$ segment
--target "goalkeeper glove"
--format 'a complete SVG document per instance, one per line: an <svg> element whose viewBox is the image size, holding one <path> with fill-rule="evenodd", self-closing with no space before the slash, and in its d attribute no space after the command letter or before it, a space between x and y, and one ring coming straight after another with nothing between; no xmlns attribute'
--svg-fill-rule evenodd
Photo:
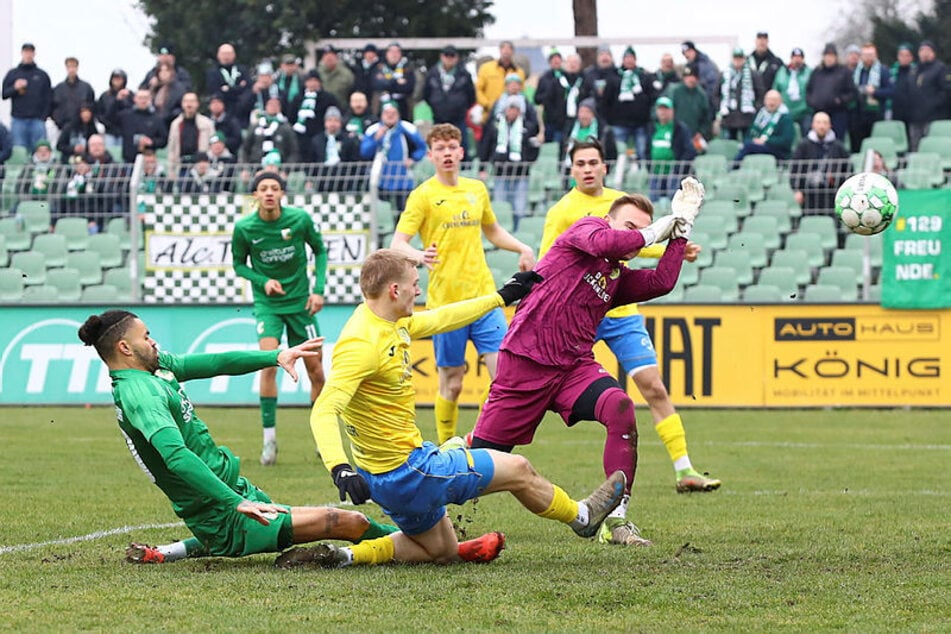
<svg viewBox="0 0 951 634"><path fill-rule="evenodd" d="M651 225L639 230L644 238L645 242L644 246L650 246L658 242L666 241L671 235L675 224L676 218L671 215L667 215L655 220Z"/></svg>
<svg viewBox="0 0 951 634"><path fill-rule="evenodd" d="M345 463L333 467L332 474L333 480L339 491L340 501L346 501L346 497L349 493L352 502L357 505L365 503L371 496L369 486L364 477L353 470L349 464Z"/></svg>
<svg viewBox="0 0 951 634"><path fill-rule="evenodd" d="M539 274L534 271L522 271L514 274L497 292L502 298L506 307L520 300L525 297L536 283L544 280Z"/></svg>
<svg viewBox="0 0 951 634"><path fill-rule="evenodd" d="M696 179L692 177L686 177L681 183L681 188L675 194L671 202L671 207L672 215L682 218L692 224L695 220L698 214L704 198L705 190L703 185Z"/></svg>
<svg viewBox="0 0 951 634"><path fill-rule="evenodd" d="M671 238L675 239L681 238L688 239L692 228L692 223L687 222L684 218L676 218L673 229L671 233Z"/></svg>

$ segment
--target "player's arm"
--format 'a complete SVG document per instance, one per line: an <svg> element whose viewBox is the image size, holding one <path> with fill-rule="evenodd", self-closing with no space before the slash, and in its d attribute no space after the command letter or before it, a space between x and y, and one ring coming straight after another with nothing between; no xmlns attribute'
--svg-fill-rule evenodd
<svg viewBox="0 0 951 634"><path fill-rule="evenodd" d="M250 350L215 353L204 353L185 355L175 355L164 352L159 353L160 366L171 370L179 381L208 378L220 375L239 375L278 365L284 368L296 382L297 377L294 365L297 359L319 355L322 345L323 337L309 340L291 348L281 350L263 351Z"/></svg>
<svg viewBox="0 0 951 634"><path fill-rule="evenodd" d="M666 251L659 261L655 270L632 270L622 267L622 275L620 283L614 295L613 306L642 302L668 293L675 287L683 262L687 240L679 237L668 242Z"/></svg>
<svg viewBox="0 0 951 634"><path fill-rule="evenodd" d="M514 252L519 254L519 268L523 271L529 270L534 267L536 262L533 249L513 236L496 221L489 224L483 224L482 229L484 234L489 241L498 248Z"/></svg>
<svg viewBox="0 0 951 634"><path fill-rule="evenodd" d="M564 235L564 241L573 248L596 256L614 261L630 259L646 246L645 236L639 231L614 230L602 222L582 220L573 225L574 229Z"/></svg>
<svg viewBox="0 0 951 634"><path fill-rule="evenodd" d="M337 418L342 418L346 408L364 380L377 371L382 353L374 349L369 341L362 339L348 339L335 345L332 364L334 370L329 376L324 388L312 408L310 419L311 430L315 441L320 449L320 455L327 469L332 472L335 467L349 462L343 446Z"/></svg>
<svg viewBox="0 0 951 634"><path fill-rule="evenodd" d="M263 287L270 278L256 271L247 264L250 256L250 244L242 229L236 227L233 233L231 246L233 263L233 269L237 275Z"/></svg>
<svg viewBox="0 0 951 634"><path fill-rule="evenodd" d="M418 312L406 319L406 326L411 338L415 339L428 337L433 335L458 329L475 321L495 308L505 306L504 302L498 293L491 294L468 300L448 304L435 309Z"/></svg>
<svg viewBox="0 0 951 634"><path fill-rule="evenodd" d="M306 239L314 254L315 260L315 277L312 292L308 300L307 308L313 314L320 311L323 307L328 263L328 253L321 234L315 223L308 223L309 227L306 235Z"/></svg>
<svg viewBox="0 0 951 634"><path fill-rule="evenodd" d="M411 239L420 231L424 217L428 211L425 201L425 197L418 190L414 190L407 199L406 208L401 215L391 239L390 248L397 250L416 260L419 266L426 266L430 269L438 262L437 245L427 245L424 250L417 249L410 244Z"/></svg>
<svg viewBox="0 0 951 634"><path fill-rule="evenodd" d="M556 238L566 231L570 225L565 224L564 217L553 208L548 213L545 220L541 242L538 254L538 259L541 259L545 254L550 249Z"/></svg>

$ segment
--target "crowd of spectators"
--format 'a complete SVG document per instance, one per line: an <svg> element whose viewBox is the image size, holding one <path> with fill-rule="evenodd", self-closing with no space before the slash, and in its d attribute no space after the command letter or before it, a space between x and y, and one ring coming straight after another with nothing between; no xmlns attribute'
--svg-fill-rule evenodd
<svg viewBox="0 0 951 634"><path fill-rule="evenodd" d="M233 163L272 167L305 162L320 191L360 188L367 181L365 168L352 166L382 154L388 163L380 186L399 209L412 176L410 169L425 155L425 145L413 122L414 104L423 100L431 107L433 123L451 123L463 129L467 160L477 157L496 177L496 196L524 209L529 167L543 142L559 143L562 158L576 141L599 138L612 161L618 148L637 162L689 161L716 137L735 139L743 146L736 159L752 153L768 153L781 160L809 157L833 143L835 156L857 150L876 122L888 118L904 122L913 152L934 120L951 117L951 75L930 41L900 46L890 69L880 62L875 45L849 47L842 63L835 45L827 44L818 63L810 67L801 48L793 48L786 63L769 48L768 33L760 32L749 54L737 47L722 69L690 40L681 43L682 64L666 53L656 71L640 67L635 49L627 46L617 65L609 47L599 48L594 65L583 69L580 56L551 50L547 68L531 78L517 60L513 43L503 42L497 57L481 63L474 78L454 46L445 46L432 68L418 69L396 41L382 50L373 45L344 53L329 45L318 50L318 65L306 71L295 55L245 65L232 44L222 42L205 73L204 92L199 94L188 71L178 64L172 46L159 46L155 65L136 86L120 68L111 73L108 89L97 97L79 74L80 60L66 58L64 79L56 85L36 63L34 45L23 44L20 63L5 74L2 96L12 104L12 128L0 127L0 169L15 145L33 155L16 188L23 195L57 194L77 199L86 191L97 192L101 212L121 208L123 180L139 153L147 157L149 187L156 191L211 192L238 186L250 177L247 168L236 172ZM652 167L651 194L666 195L673 171ZM817 129L814 114L823 113Z"/></svg>

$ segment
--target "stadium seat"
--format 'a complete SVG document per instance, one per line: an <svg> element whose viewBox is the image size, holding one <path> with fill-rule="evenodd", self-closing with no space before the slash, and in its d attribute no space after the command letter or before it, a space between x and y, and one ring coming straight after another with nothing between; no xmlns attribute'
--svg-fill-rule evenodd
<svg viewBox="0 0 951 634"><path fill-rule="evenodd" d="M51 286L58 291L58 300L65 302L76 302L80 300L82 292L82 285L80 279L80 272L76 269L65 267L67 268L52 269L47 272L47 285Z"/></svg>
<svg viewBox="0 0 951 634"><path fill-rule="evenodd" d="M819 235L813 233L801 231L787 235L784 250L800 250L805 251L806 256L805 260L799 262L799 266L805 265L812 268L817 268L825 264L825 254L822 245L823 238Z"/></svg>
<svg viewBox="0 0 951 634"><path fill-rule="evenodd" d="M105 270L103 277L103 284L111 285L117 288L120 300L129 300L132 296L132 290L131 273L129 268L123 267L121 268L116 268Z"/></svg>
<svg viewBox="0 0 951 634"><path fill-rule="evenodd" d="M115 286L108 284L97 284L83 288L81 300L87 303L97 303L105 305L109 305L121 300L119 291Z"/></svg>
<svg viewBox="0 0 951 634"><path fill-rule="evenodd" d="M818 235L822 248L827 250L836 248L838 241L838 230L836 222L831 216L806 216L801 219L796 233L812 233Z"/></svg>
<svg viewBox="0 0 951 634"><path fill-rule="evenodd" d="M21 201L17 207L17 214L23 221L25 230L33 234L41 233L49 231L51 222L49 203L45 201Z"/></svg>
<svg viewBox="0 0 951 634"><path fill-rule="evenodd" d="M739 172L752 172L758 174L762 185L769 186L778 182L780 174L775 156L768 154L750 154L741 159Z"/></svg>
<svg viewBox="0 0 951 634"><path fill-rule="evenodd" d="M885 137L867 137L862 143L859 153L863 161L869 149L877 151L881 154L886 166L890 169L895 169L898 164L898 151L895 143L891 138Z"/></svg>
<svg viewBox="0 0 951 634"><path fill-rule="evenodd" d="M881 267L882 263L883 238L881 234L870 236L864 236L852 233L848 233L845 239L844 248L848 250L854 250L863 253L867 245L869 248L871 265L874 267Z"/></svg>
<svg viewBox="0 0 951 634"><path fill-rule="evenodd" d="M519 255L513 252L501 249L494 249L485 253L486 261L489 267L499 269L507 273L507 277L518 270L518 265Z"/></svg>
<svg viewBox="0 0 951 634"><path fill-rule="evenodd" d="M774 218L777 224L777 230L778 234L784 234L790 231L792 227L792 218L798 217L786 201L768 199L757 203L754 209L752 217L767 217Z"/></svg>
<svg viewBox="0 0 951 634"><path fill-rule="evenodd" d="M685 289L684 294L683 301L687 303L716 303L736 301L736 297L730 298L726 297L724 291L718 287L699 284Z"/></svg>
<svg viewBox="0 0 951 634"><path fill-rule="evenodd" d="M707 193L711 200L732 200L736 209L749 209L751 197L749 191L745 184L739 184L735 182L726 182L721 184L717 184L711 197L709 190ZM762 201L762 198L757 199Z"/></svg>
<svg viewBox="0 0 951 634"><path fill-rule="evenodd" d="M548 159L552 159L557 162L560 154L560 144L557 142L549 142L545 143L542 143L539 148L538 160Z"/></svg>
<svg viewBox="0 0 951 634"><path fill-rule="evenodd" d="M30 164L31 160L31 155L29 150L23 146L17 145L12 148L11 157L7 160L6 165L9 166L24 166Z"/></svg>
<svg viewBox="0 0 951 634"><path fill-rule="evenodd" d="M89 222L86 218L74 217L67 217L58 219L53 230L55 234L63 235L67 241L67 248L71 251L84 250L87 246L89 238Z"/></svg>
<svg viewBox="0 0 951 634"><path fill-rule="evenodd" d="M690 286L696 284L699 280L699 276L701 267L694 263L683 262L683 263L677 285L684 287Z"/></svg>
<svg viewBox="0 0 951 634"><path fill-rule="evenodd" d="M857 297L857 285L854 270L847 267L830 266L824 267L819 270L816 282L820 285L830 285L839 287L845 296L853 296Z"/></svg>
<svg viewBox="0 0 951 634"><path fill-rule="evenodd" d="M693 167L694 173L698 179L705 184L711 184L719 178L727 174L729 167L729 161L725 156L717 154L704 154L696 157L693 162Z"/></svg>
<svg viewBox="0 0 951 634"><path fill-rule="evenodd" d="M700 276L700 285L713 286L720 288L723 292L724 301L736 301L738 294L737 278L738 274L737 270L731 267L719 266L716 265L702 270Z"/></svg>
<svg viewBox="0 0 951 634"><path fill-rule="evenodd" d="M918 148L918 152L933 153L940 155L941 159L941 165L943 170L951 170L951 137L941 136L928 136L921 139Z"/></svg>
<svg viewBox="0 0 951 634"><path fill-rule="evenodd" d="M705 272L722 268L729 268L735 270L734 283L743 286L753 283L753 267L750 256L746 251L728 247L728 250L718 251L714 257L714 266L704 270ZM704 283L710 283L710 281L706 276L702 276Z"/></svg>
<svg viewBox="0 0 951 634"><path fill-rule="evenodd" d="M791 248L787 248L773 253L770 264L771 267L791 267L794 271L793 279L797 285L803 286L811 282L812 278L811 269L820 266L821 263L814 266L809 264L810 253L807 250Z"/></svg>
<svg viewBox="0 0 951 634"><path fill-rule="evenodd" d="M739 142L728 139L715 138L709 141L705 153L707 155L719 155L724 156L731 165L742 146Z"/></svg>
<svg viewBox="0 0 951 634"><path fill-rule="evenodd" d="M513 218L514 212L511 202L503 200L493 200L491 203L493 211L496 216L498 223L503 227L507 229L513 226Z"/></svg>
<svg viewBox="0 0 951 634"><path fill-rule="evenodd" d="M939 154L931 152L917 152L906 155L906 167L897 171L898 186L907 189L928 189L942 185L945 179L942 167L942 159Z"/></svg>
<svg viewBox="0 0 951 634"><path fill-rule="evenodd" d="M25 303L55 303L61 301L60 293L58 289L50 285L44 284L39 285L25 286L22 301Z"/></svg>
<svg viewBox="0 0 951 634"><path fill-rule="evenodd" d="M24 274L20 269L14 268L0 268L0 302L17 302L21 300L24 292Z"/></svg>
<svg viewBox="0 0 951 634"><path fill-rule="evenodd" d="M668 293L649 300L649 303L654 304L660 304L681 303L684 299L684 287L679 283Z"/></svg>
<svg viewBox="0 0 951 634"><path fill-rule="evenodd" d="M0 235L5 236L6 246L9 251L24 251L30 248L32 237L24 228L22 223L19 219L11 217L0 218Z"/></svg>
<svg viewBox="0 0 951 634"><path fill-rule="evenodd" d="M421 294L416 299L416 305L423 305L426 303L428 295L428 286L430 271L424 266L422 266L417 268L419 276L419 286L421 290Z"/></svg>
<svg viewBox="0 0 951 634"><path fill-rule="evenodd" d="M799 286L801 285L797 279L797 269L790 266L778 266L772 265L761 270L758 279L757 284L765 286L773 286L780 290L783 301L795 301L799 299ZM807 276L806 284L812 276Z"/></svg>
<svg viewBox="0 0 951 634"><path fill-rule="evenodd" d="M46 266L43 254L33 251L15 252L11 258L11 267L18 269L23 273L23 281L26 286L40 285L46 283Z"/></svg>
<svg viewBox="0 0 951 634"><path fill-rule="evenodd" d="M67 253L68 255L67 240L62 234L40 234L34 238L32 250L42 254L45 259L45 264L47 268L53 268L65 266Z"/></svg>
<svg viewBox="0 0 951 634"><path fill-rule="evenodd" d="M874 123L871 132L871 137L886 137L890 138L894 141L896 150L899 154L903 154L908 151L908 141L905 122L896 120L881 120Z"/></svg>
<svg viewBox="0 0 951 634"><path fill-rule="evenodd" d="M6 245L6 237L0 234L0 267L6 267L9 261L9 252Z"/></svg>
<svg viewBox="0 0 951 634"><path fill-rule="evenodd" d="M777 217L763 214L765 215L755 215L745 219L742 228L742 233L751 233L760 234L763 240L762 246L769 250L773 250L779 248L781 243L781 233L779 227L779 221Z"/></svg>
<svg viewBox="0 0 951 634"><path fill-rule="evenodd" d="M785 301L783 294L779 287L773 285L763 284L754 284L744 288L743 299L746 303L779 303Z"/></svg>
<svg viewBox="0 0 951 634"><path fill-rule="evenodd" d="M131 239L128 225L127 218L123 217L114 217L109 220L106 225L106 233L115 235L119 237L122 245L122 248L127 251L131 249ZM140 236L140 248L144 246L141 234Z"/></svg>
<svg viewBox="0 0 951 634"><path fill-rule="evenodd" d="M730 200L714 200L704 204L700 218L718 216L722 218L724 223L724 230L728 233L732 233L738 230L739 224L736 207Z"/></svg>
<svg viewBox="0 0 951 634"><path fill-rule="evenodd" d="M703 268L712 265L713 259L714 249L710 247L711 238L706 232L700 231L693 231L690 236L689 240L701 246L701 251L696 261L692 265L696 268Z"/></svg>
<svg viewBox="0 0 951 634"><path fill-rule="evenodd" d="M951 137L951 120L947 119L938 120L932 121L929 127L929 131L927 137Z"/></svg>
<svg viewBox="0 0 951 634"><path fill-rule="evenodd" d="M703 244L704 248L708 248L714 250L725 248L727 244L727 240L731 225L729 220L725 217L720 215L708 215L701 213L697 218L694 226L707 237L707 241ZM735 227L736 221L734 217L731 224Z"/></svg>
<svg viewBox="0 0 951 634"><path fill-rule="evenodd" d="M842 249L837 249L832 253L831 264L836 267L847 268L854 272L856 284L861 284L863 276L863 266L864 254L856 250Z"/></svg>
<svg viewBox="0 0 951 634"><path fill-rule="evenodd" d="M627 192L642 192L646 194L649 188L649 175L646 169L627 169L624 174L621 189Z"/></svg>
<svg viewBox="0 0 951 634"><path fill-rule="evenodd" d="M848 297L839 287L831 285L811 284L806 287L804 297L804 302L815 303L839 303L856 301L857 297L857 293L852 297Z"/></svg>
<svg viewBox="0 0 951 634"><path fill-rule="evenodd" d="M767 265L768 258L768 249L766 245L766 239L761 233L750 231L741 231L730 236L728 240L727 250L741 251L748 254L752 267L759 269Z"/></svg>
<svg viewBox="0 0 951 634"><path fill-rule="evenodd" d="M80 273L80 282L83 286L96 284L100 284L102 280L102 270L101 259L98 253L91 251L77 251L68 253L65 267L75 269Z"/></svg>
<svg viewBox="0 0 951 634"><path fill-rule="evenodd" d="M90 236L86 250L94 252L99 254L102 268L113 268L122 265L123 257L121 243L119 237L113 234L105 233L101 233Z"/></svg>
<svg viewBox="0 0 951 634"><path fill-rule="evenodd" d="M870 285L869 290L867 301L871 303L881 303L881 285Z"/></svg>

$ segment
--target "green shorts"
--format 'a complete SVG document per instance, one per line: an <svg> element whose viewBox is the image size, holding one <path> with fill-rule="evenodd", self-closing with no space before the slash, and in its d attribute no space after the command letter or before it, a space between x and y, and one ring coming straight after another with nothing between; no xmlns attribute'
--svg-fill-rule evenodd
<svg viewBox="0 0 951 634"><path fill-rule="evenodd" d="M213 507L199 514L184 519L186 525L191 531L204 545L211 556L230 557L239 557L258 553L279 552L292 545L293 539L292 517L290 513L279 514L265 526L231 508ZM235 490L247 500L271 504L271 499L243 476L238 479ZM289 506L281 505L290 510Z"/></svg>
<svg viewBox="0 0 951 634"><path fill-rule="evenodd" d="M254 313L256 324L256 331L259 340L265 338L274 338L280 341L286 326L288 346L292 347L310 339L320 336L316 316L309 314L306 310L294 313L280 314L274 313L265 309L255 308Z"/></svg>

